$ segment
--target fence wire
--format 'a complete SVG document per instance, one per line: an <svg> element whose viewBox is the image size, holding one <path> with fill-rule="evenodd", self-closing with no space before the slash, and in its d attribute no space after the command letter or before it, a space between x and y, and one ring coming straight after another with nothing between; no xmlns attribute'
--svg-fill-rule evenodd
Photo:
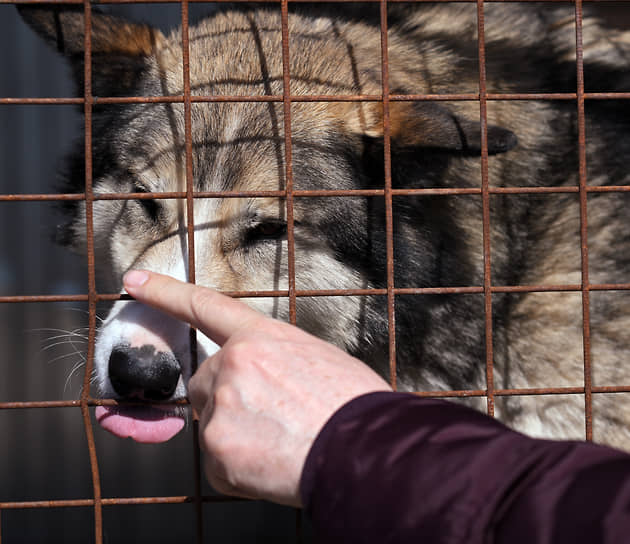
<svg viewBox="0 0 630 544"><path fill-rule="evenodd" d="M590 283L589 276L588 227L587 201L590 194L630 191L630 186L588 186L586 162L585 102L630 99L630 92L585 92L584 80L582 21L583 0L552 0L556 3L572 4L575 10L576 92L540 93L495 93L487 91L484 0L463 0L477 5L479 91L475 93L390 95L388 45L388 6L403 0L337 0L341 3L373 4L378 7L380 20L382 93L377 95L292 95L289 59L289 0L264 0L260 3L277 6L281 13L283 84L282 95L248 96L192 96L189 67L189 6L201 0L158 0L151 3L170 3L181 6L183 94L176 96L95 97L92 88L92 3L88 0L69 0L63 4L82 5L85 13L84 94L80 97L42 97L32 98L0 97L0 107L70 105L82 107L84 116L85 192L69 194L52 193L0 194L0 203L19 202L84 202L87 228L87 291L77 294L1 294L0 304L78 302L87 305L88 322L82 392L77 399L40 401L0 401L0 411L72 408L80 409L87 445L92 482L92 497L79 499L11 501L0 502L0 543L2 539L2 515L9 510L83 507L93 510L94 540L99 544L103 542L103 509L112 506L179 504L194 504L196 539L200 543L211 531L203 526L204 504L229 502L235 499L203 493L196 423L193 430L194 490L189 495L166 496L108 497L102 491L99 464L90 409L95 406L116 404L115 400L92 397L90 390L99 303L128 299L126 295L99 291L96 284L93 211L95 202L103 200L178 199L186 201L187 217L193 218L195 200L207 198L273 197L283 200L286 208L288 247L288 288L262 291L231 291L226 294L235 297L285 297L289 299L290 321L295 324L297 298L308 297L380 296L387 301L389 345L389 379L394 388L397 384L396 351L396 297L403 295L475 294L484 297L486 388L443 391L418 391L417 395L429 397L479 397L487 399L487 412L493 416L496 398L517 395L585 395L585 438L592 439L592 399L594 394L630 392L630 384L594 386L591 377L590 293L596 291L629 291L630 283L609 284ZM575 292L581 295L584 373L582 386L514 388L495 388L494 372L492 304L496 293ZM294 218L295 199L346 197L383 199L385 206L387 272L385 287L377 289L300 289L296 287ZM92 115L96 104L183 104L185 124L185 190L175 192L95 193L92 182ZM579 199L581 283L554 285L493 285L491 273L492 251L490 236L490 200L493 195L573 194ZM194 186L191 114L193 105L206 103L281 103L284 119L284 141L285 189L271 191L197 191ZM413 288L396 286L394 275L394 197L470 195L481 199L483 228L483 281L482 285ZM383 104L384 184L383 189L341 190L300 190L293 187L291 104L307 102L377 102ZM392 187L390 107L392 103L409 101L465 101L479 103L481 127L481 182L479 188L401 189ZM578 187L494 187L490 185L488 170L487 111L489 102L526 100L574 102L577 111ZM187 232L189 281L195 283L194 221L188 221ZM192 360L196 361L195 333L191 330ZM109 0L106 4L134 4L137 0Z"/></svg>

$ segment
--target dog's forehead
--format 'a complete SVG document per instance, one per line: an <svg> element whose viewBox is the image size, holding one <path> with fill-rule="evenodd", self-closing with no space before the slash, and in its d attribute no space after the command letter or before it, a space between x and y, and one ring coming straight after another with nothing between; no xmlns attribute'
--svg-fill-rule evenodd
<svg viewBox="0 0 630 544"><path fill-rule="evenodd" d="M196 191L276 191L285 189L287 172L284 123L282 116L282 104L236 104L194 103L192 109L190 159ZM170 104L156 110L154 105L133 120L134 129L126 131L123 149L125 166L140 180L145 189L153 191L184 191L186 187L187 152L185 142L184 113L182 104ZM307 189L347 188L353 182L348 176L347 154L355 146L361 146L360 139L338 128L334 111L321 104L294 104L291 130L293 183L295 187Z"/></svg>
<svg viewBox="0 0 630 544"><path fill-rule="evenodd" d="M135 114L121 132L119 158L146 189L154 191L185 191L187 162L191 159L196 191L278 190L284 188L284 137L282 120L278 118L277 105L270 108L268 104L225 104L201 103L192 105L189 159L187 153L184 110L181 104L150 105L136 110Z"/></svg>
<svg viewBox="0 0 630 544"><path fill-rule="evenodd" d="M193 102L191 109L192 166L197 190L210 191L282 190L285 185L285 117L283 109L283 60L280 18L278 13L264 12L217 15L190 28L190 82L192 96L224 97L220 99ZM292 95L379 93L380 59L366 50L380 47L379 35L366 27L352 30L361 33L361 40L327 19L308 20L308 25L298 17L291 17L291 91ZM147 185L157 185L154 190L181 190L185 185L185 120L183 103L148 105L132 121L136 130L127 131L128 160L134 160L133 170L140 173ZM321 184L327 185L331 149L339 147L340 115L346 115L348 108L360 109L360 105L325 102L306 103L297 101L291 105L291 131L296 167L321 173ZM148 82L152 92L180 95L184 92L180 31L175 31L156 54ZM240 96L272 96L275 100L237 102ZM297 183L312 183L302 175ZM365 117L359 112L354 114L359 121ZM368 65L371 57L375 66Z"/></svg>
<svg viewBox="0 0 630 544"><path fill-rule="evenodd" d="M328 18L304 18L293 14L289 16L289 56L283 55L282 26L279 10L259 10L252 12L228 12L204 19L189 29L189 70L192 95L255 96L282 96L284 89L285 62L288 58L292 94L354 94L379 90L380 84L380 35L372 27L358 23L347 25ZM171 34L157 53L157 64L165 78L170 92L181 92L184 86L182 64L181 29Z"/></svg>

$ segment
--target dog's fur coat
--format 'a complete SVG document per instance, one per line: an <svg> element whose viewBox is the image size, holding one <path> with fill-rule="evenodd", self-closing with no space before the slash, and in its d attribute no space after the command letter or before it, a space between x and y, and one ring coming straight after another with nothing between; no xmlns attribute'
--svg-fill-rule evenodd
<svg viewBox="0 0 630 544"><path fill-rule="evenodd" d="M580 291L492 295L495 388L580 387L584 385L582 298ZM484 296L478 293L396 296L397 386L403 390L486 389ZM495 286L582 284L579 195L575 192L547 194L494 194L490 196L491 281ZM297 289L383 288L386 284L385 206L383 197L295 198L295 273ZM195 199L196 276L198 283L226 291L288 289L285 201L275 198ZM395 196L394 211L395 287L481 286L484 282L482 202L480 194ZM192 167L196 191L276 190L285 188L283 103L274 102L203 102L192 104ZM184 106L180 103L102 105L94 104L93 180L96 193L185 191ZM291 110L294 189L383 189L383 116L380 102L293 102ZM487 109L490 187L578 187L577 107L575 100L489 100ZM479 88L476 5L390 7L389 86L391 94L477 93ZM571 9L527 4L485 5L486 72L488 92L576 92L575 27ZM479 104L475 102L390 102L393 187L398 188L479 188L481 178ZM272 9L224 9L190 28L190 81L193 96L283 95L283 77L280 12ZM290 13L289 38L291 95L378 95L382 94L379 20L359 20L355 11L335 16ZM144 267L186 278L185 202L163 199L94 202L96 264L105 289L119 289L122 274L131 267ZM92 14L92 83L94 96L181 95L183 91L181 32L165 37L157 30L97 13ZM297 324L349 351L386 375L388 371L387 311L385 297L301 297L297 301ZM112 353L119 346L152 346L175 357L183 373L171 398L183 396L190 368L187 331L127 302L116 303L100 332L95 360L97 381L104 396L118 396L107 373ZM588 185L630 185L630 102L591 100L586 102L586 163ZM625 193L602 191L588 196L588 271L591 284L628 282L630 243ZM592 378L595 386L629 384L630 311L625 291L590 292ZM515 427L540 436L584 438L584 396L574 395L496 397L497 416ZM584 68L586 91L630 91L630 36L602 27L595 18L584 19ZM83 14L74 8L21 6L25 20L72 61L80 95L83 91ZM594 394L594 439L630 449L630 408L624 394ZM72 205L64 239L77 250L86 247L85 204ZM68 190L83 191L85 154L82 148L69 160ZM252 298L246 302L268 314L287 320L288 299ZM215 349L207 339L200 339L202 356Z"/></svg>

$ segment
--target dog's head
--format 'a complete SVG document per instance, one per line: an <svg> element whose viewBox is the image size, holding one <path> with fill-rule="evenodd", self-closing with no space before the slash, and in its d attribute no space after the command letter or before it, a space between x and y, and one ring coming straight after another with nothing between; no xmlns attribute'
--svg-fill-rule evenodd
<svg viewBox="0 0 630 544"><path fill-rule="evenodd" d="M289 281L286 200L277 196L195 197L192 212L182 198L144 198L141 193L186 192L187 171L192 171L195 192L285 191L288 171L292 173L294 190L333 190L382 188L383 109L378 101L293 101L290 127L281 100L284 90L280 16L270 11L221 13L190 28L190 87L193 98L189 120L183 103L184 79L180 30L167 37L158 30L95 12L91 16L91 63L93 188L95 193L136 193L137 199L97 199L94 204L96 267L104 289L120 289L122 274L131 268L145 268L188 279L187 223L194 222L196 282L225 291L287 291ZM102 396L145 401L154 408L100 408L96 415L107 430L142 441L165 441L183 425L159 404L184 397L192 368L189 328L132 301L116 302L100 328L95 353L95 379ZM294 197L293 202L296 289L308 290L363 288L385 285L385 211L380 197ZM357 23L338 24L329 19L305 19L295 16L290 23L291 95L382 94L379 30ZM424 178L435 182L451 156L478 156L481 148L480 123L434 103L391 102L389 130L394 154L399 152L414 169L396 168L394 184L418 186ZM365 323L368 309L359 297L318 297L299 297L297 305L298 325L352 352L378 334ZM84 16L81 8L25 5L18 8L26 22L70 60L81 97L85 85ZM86 244L85 204L79 203L71 211L71 219L64 231L64 241L80 251ZM289 306L287 297L251 297L246 302L268 315L288 320ZM392 71L390 86L404 90L407 84L415 85L414 92L426 90L419 71L409 74L406 57ZM501 153L516 144L512 133L500 127L488 126L488 153ZM83 147L69 162L68 183L81 192L86 174ZM153 96L181 97L167 102L107 104L100 97ZM430 275L432 245L423 244L419 236L411 241ZM208 339L198 334L198 356L201 361L218 348ZM291 162L287 165L286 133L291 130ZM185 133L190 119L191 151L187 158ZM237 96L260 96L260 101L238 101ZM228 98L194 101L195 96Z"/></svg>

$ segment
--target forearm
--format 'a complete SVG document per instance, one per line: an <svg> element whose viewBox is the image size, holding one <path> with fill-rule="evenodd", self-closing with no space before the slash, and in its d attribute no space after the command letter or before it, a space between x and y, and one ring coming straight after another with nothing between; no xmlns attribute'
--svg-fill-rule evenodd
<svg viewBox="0 0 630 544"><path fill-rule="evenodd" d="M324 427L308 455L301 482L302 500L322 542L429 542L433 543L518 542L620 542L614 531L630 531L630 520L623 511L630 503L630 458L626 454L587 443L542 441L526 437L481 414L451 403L392 393L375 393L355 399L340 409Z"/></svg>

